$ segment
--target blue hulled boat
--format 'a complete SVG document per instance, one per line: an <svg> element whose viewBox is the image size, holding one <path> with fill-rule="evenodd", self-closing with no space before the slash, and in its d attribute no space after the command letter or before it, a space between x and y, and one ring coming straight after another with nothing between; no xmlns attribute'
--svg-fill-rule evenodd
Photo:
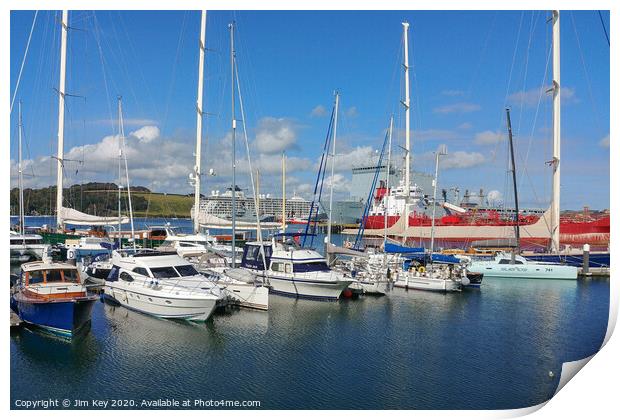
<svg viewBox="0 0 620 420"><path fill-rule="evenodd" d="M47 261L38 261L22 265L21 275L11 292L11 307L23 322L42 328L56 334L71 337L90 323L92 308L98 297L88 292L85 286L81 281L77 268L70 264Z"/></svg>

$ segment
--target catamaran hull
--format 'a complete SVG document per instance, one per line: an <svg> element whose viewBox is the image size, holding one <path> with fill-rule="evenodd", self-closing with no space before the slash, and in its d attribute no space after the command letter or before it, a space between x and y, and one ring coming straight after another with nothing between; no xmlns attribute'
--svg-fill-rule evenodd
<svg viewBox="0 0 620 420"><path fill-rule="evenodd" d="M205 321L211 316L217 305L217 299L199 297L195 298L180 298L156 296L116 287L106 284L104 291L105 297L114 301L121 305L130 309L156 317L172 319L180 319L199 322Z"/></svg>
<svg viewBox="0 0 620 420"><path fill-rule="evenodd" d="M556 265L537 265L528 266L517 264L505 264L479 263L473 262L470 268L473 271L483 273L484 277L497 277L520 278L550 280L564 279L569 280L576 280L578 277L578 267Z"/></svg>
<svg viewBox="0 0 620 420"><path fill-rule="evenodd" d="M91 319L92 309L97 298L96 296L92 296L71 300L52 301L54 300L45 301L29 298L17 292L12 299L12 306L16 311L21 320L25 322L56 334L70 337L76 333L89 323Z"/></svg>

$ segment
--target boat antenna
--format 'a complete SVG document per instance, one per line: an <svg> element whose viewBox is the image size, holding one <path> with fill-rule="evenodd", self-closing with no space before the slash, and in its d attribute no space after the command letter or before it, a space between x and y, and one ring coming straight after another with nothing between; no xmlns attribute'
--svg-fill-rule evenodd
<svg viewBox="0 0 620 420"><path fill-rule="evenodd" d="M520 238L519 215L518 196L516 176L516 171L514 151L513 141L513 137L510 114L510 108L506 107L506 119L509 141L510 152L511 160L511 168L513 184L513 188L515 205L515 231L516 246L515 248L517 254L520 250ZM515 251L512 254L513 263Z"/></svg>

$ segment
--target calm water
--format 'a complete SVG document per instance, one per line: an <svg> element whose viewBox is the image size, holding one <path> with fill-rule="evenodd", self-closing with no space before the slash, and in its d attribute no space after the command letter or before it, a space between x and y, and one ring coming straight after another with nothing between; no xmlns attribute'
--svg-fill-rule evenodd
<svg viewBox="0 0 620 420"><path fill-rule="evenodd" d="M387 297L366 297L334 303L297 300L271 295L268 313L243 310L218 313L206 324L192 324L157 319L98 301L93 312L91 332L70 343L25 329L11 335L11 400L45 398L154 399L163 398L192 399L261 400L261 408L283 409L316 408L502 409L529 406L550 398L559 382L561 363L586 357L597 351L605 335L609 305L609 282L604 280L544 281L487 278L480 290L447 295L424 292L397 290Z"/></svg>

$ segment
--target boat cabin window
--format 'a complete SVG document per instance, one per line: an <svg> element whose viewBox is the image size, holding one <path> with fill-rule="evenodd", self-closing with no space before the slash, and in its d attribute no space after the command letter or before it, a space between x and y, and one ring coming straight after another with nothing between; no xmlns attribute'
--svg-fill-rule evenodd
<svg viewBox="0 0 620 420"><path fill-rule="evenodd" d="M146 269L142 267L136 267L131 271L139 275L146 276L148 277L149 275Z"/></svg>
<svg viewBox="0 0 620 420"><path fill-rule="evenodd" d="M132 276L128 273L126 272L122 272L120 275L120 279L128 282L132 282L134 280Z"/></svg>
<svg viewBox="0 0 620 420"><path fill-rule="evenodd" d="M511 260L509 259L501 259L499 262L499 264L511 264ZM515 260L514 264L523 264L523 262L518 260Z"/></svg>
<svg viewBox="0 0 620 420"><path fill-rule="evenodd" d="M41 269L36 271L32 271L27 273L29 278L28 282L29 284L33 284L42 283L44 280L44 273Z"/></svg>
<svg viewBox="0 0 620 420"><path fill-rule="evenodd" d="M179 277L179 275L173 267L158 267L156 268L151 268L151 272L152 272L154 278L172 278Z"/></svg>
<svg viewBox="0 0 620 420"><path fill-rule="evenodd" d="M162 247L173 247L174 245L174 243L173 242L168 240L164 240L161 244Z"/></svg>
<svg viewBox="0 0 620 420"><path fill-rule="evenodd" d="M114 264L111 270L106 279L108 281L117 281L118 279L119 271L119 267L115 265Z"/></svg>
<svg viewBox="0 0 620 420"><path fill-rule="evenodd" d="M199 274L198 272L193 266L188 264L189 265L175 266L175 268L181 276L185 277L186 276L194 276Z"/></svg>
<svg viewBox="0 0 620 420"><path fill-rule="evenodd" d="M159 237L166 237L167 235L167 231L164 229L160 229L154 228L156 229L152 229L150 233L150 236Z"/></svg>
<svg viewBox="0 0 620 420"><path fill-rule="evenodd" d="M284 272L284 263L276 262L272 262L271 265L271 270L273 271L280 272Z"/></svg>
<svg viewBox="0 0 620 420"><path fill-rule="evenodd" d="M326 262L318 262L298 263L294 264L294 272L306 272L325 271L329 271L329 267L327 266Z"/></svg>

